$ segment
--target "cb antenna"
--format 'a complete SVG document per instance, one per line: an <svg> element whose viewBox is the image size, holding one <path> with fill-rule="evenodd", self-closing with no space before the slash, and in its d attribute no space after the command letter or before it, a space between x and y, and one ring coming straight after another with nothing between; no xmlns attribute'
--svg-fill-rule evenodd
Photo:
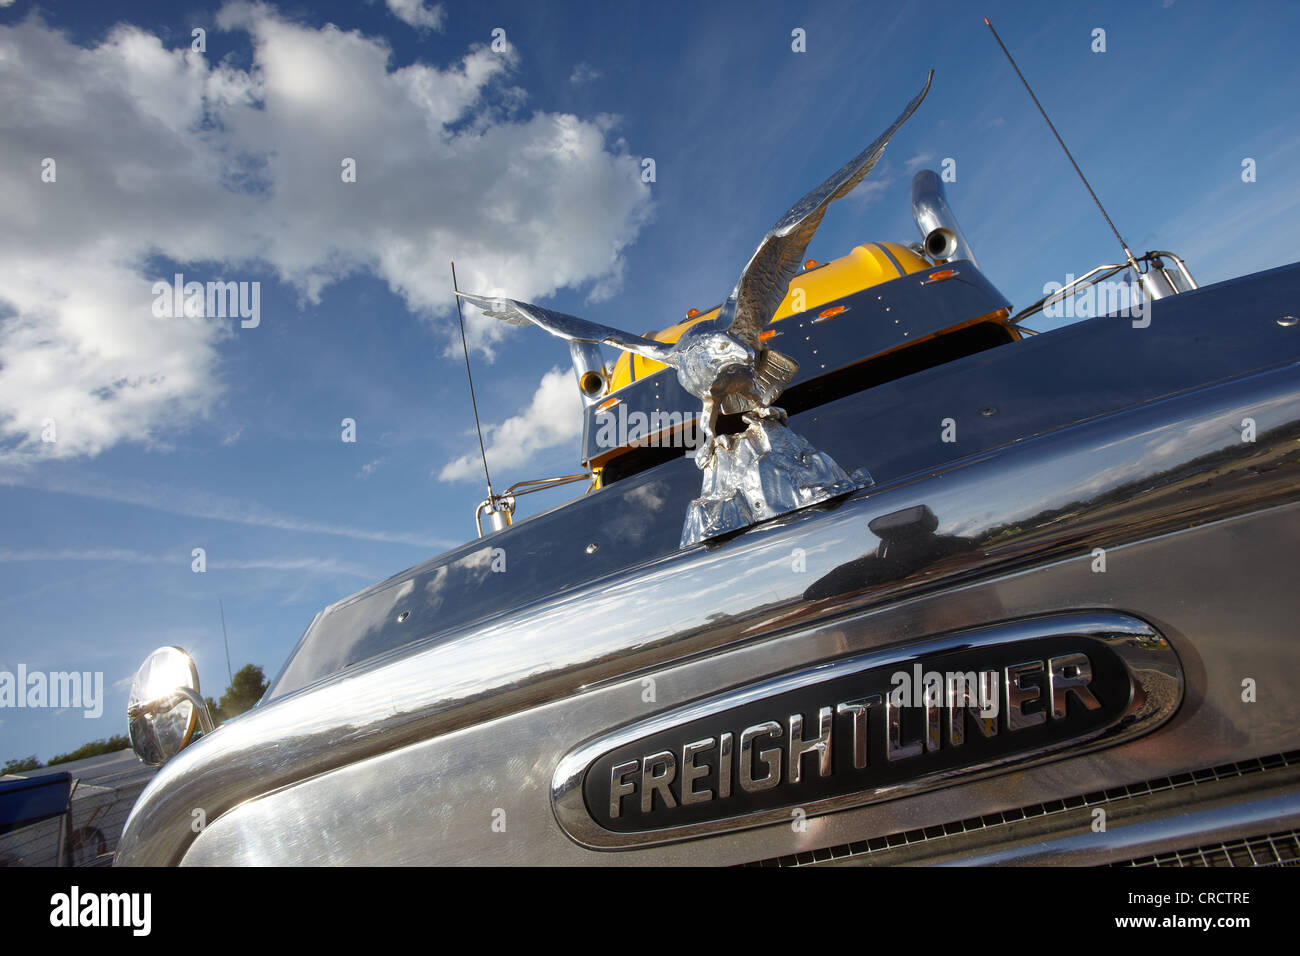
<svg viewBox="0 0 1300 956"><path fill-rule="evenodd" d="M488 496L490 501L495 499L490 480L490 475L484 447L471 373L460 298L458 294L455 297L463 347L472 405L486 480ZM451 264L454 292L458 293L458 289L454 264L454 260Z"/></svg>
<svg viewBox="0 0 1300 956"><path fill-rule="evenodd" d="M1063 140L1008 50L987 16L984 21L988 27L1039 110L1076 172L1079 176L1122 248L1128 263L1136 275L1142 277L1136 259L1115 226Z"/></svg>
<svg viewBox="0 0 1300 956"><path fill-rule="evenodd" d="M233 685L233 673L231 670L227 630L224 615L224 608L222 600L219 597L219 607L223 632L223 639L225 648L228 670L228 675L230 679L230 684Z"/></svg>

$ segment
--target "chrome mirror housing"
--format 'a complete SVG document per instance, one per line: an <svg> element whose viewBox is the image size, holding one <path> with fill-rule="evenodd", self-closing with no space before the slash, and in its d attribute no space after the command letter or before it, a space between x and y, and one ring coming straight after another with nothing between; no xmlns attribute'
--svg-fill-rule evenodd
<svg viewBox="0 0 1300 956"><path fill-rule="evenodd" d="M190 743L197 725L207 734L214 729L212 718L200 693L197 669L190 655L178 646L163 646L147 656L134 677L129 695L127 711L131 747L142 762L155 766L163 764Z"/></svg>

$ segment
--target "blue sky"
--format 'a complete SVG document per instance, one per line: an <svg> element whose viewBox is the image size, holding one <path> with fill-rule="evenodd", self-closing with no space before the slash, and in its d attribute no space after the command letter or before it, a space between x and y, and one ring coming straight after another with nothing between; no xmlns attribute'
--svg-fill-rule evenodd
<svg viewBox="0 0 1300 956"><path fill-rule="evenodd" d="M72 711L0 709L0 758L50 755L123 730L127 680L150 649L178 643L194 653L208 695L227 685L217 599L224 601L233 667L255 662L273 675L318 609L469 538L482 490L469 404L446 264L454 256L465 289L506 292L638 332L721 301L763 233L786 207L887 127L934 67L934 88L859 192L833 207L808 254L825 261L866 240L915 240L907 189L913 169L957 161L948 195L986 275L1019 307L1040 296L1044 284L1117 258L1116 244L981 20L990 15L1132 248L1178 251L1202 284L1288 263L1300 248L1297 5L1128 2L1060 9L1050 4L430 3L233 4L69 2L43 6L16 0L0 8L0 192L9 208L0 244L0 669L104 671L105 716L91 721ZM468 316L477 389L497 485L578 470L578 405L563 347L543 334ZM151 283L180 271L189 279L260 282L260 325L151 316ZM523 500L521 515L564 502L563 490ZM357 159L357 183L341 183L340 156ZM57 182L40 182L43 158L57 160ZM655 183L640 182L641 158L655 159ZM206 51L189 53L194 27L206 29ZM356 443L340 441L343 418L356 420ZM806 30L807 53L790 50L795 27ZM1256 182L1241 181L1243 158L1256 160ZM1094 28L1106 30L1106 53L1092 52ZM202 547L208 570L193 573L191 551ZM59 427L54 444L39 440L47 418ZM508 50L490 49L493 29L504 29Z"/></svg>

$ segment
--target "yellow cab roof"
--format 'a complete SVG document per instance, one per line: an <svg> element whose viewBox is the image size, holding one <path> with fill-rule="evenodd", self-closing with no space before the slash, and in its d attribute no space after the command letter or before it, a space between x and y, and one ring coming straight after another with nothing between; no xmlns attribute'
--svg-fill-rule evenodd
<svg viewBox="0 0 1300 956"><path fill-rule="evenodd" d="M856 246L847 255L824 264L817 264L810 260L808 266L792 282L787 296L771 321L776 323L798 312L810 311L826 303L836 301L869 287L929 268L934 266L910 249L897 243L881 242ZM607 393L613 392L664 368L662 363L622 351L614 364ZM707 312L688 317L685 321L661 330L645 333L645 337L665 343L676 342L687 328L699 323L714 320L720 311L720 305Z"/></svg>

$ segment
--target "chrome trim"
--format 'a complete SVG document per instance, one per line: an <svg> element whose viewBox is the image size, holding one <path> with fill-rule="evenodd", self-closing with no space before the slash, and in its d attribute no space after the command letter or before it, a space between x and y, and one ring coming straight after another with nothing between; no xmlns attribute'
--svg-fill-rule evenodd
<svg viewBox="0 0 1300 956"><path fill-rule="evenodd" d="M680 826L638 831L612 831L598 825L586 808L583 786L588 769L601 757L630 743L746 704L857 673L893 667L904 671L923 659L958 650L1005 648L1030 640L1062 636L1084 637L1103 642L1127 667L1131 690L1128 704L1107 726L976 764L925 773L905 782L880 786L851 794L798 804L809 816L864 805L999 772L1009 765L1022 766L1118 744L1154 730L1171 717L1183 698L1182 666L1168 641L1146 622L1112 611L1053 615L1031 620L988 625L814 666L737 689L629 725L577 747L560 762L552 780L552 804L558 824L577 844L595 849L620 849L645 846L790 820L789 806ZM761 736L781 737L782 727L771 721L748 728L741 737L741 784L752 770L751 741ZM770 773L747 790L767 789L780 783L780 750L758 754ZM791 753L814 750L816 742L804 742L801 735L790 742ZM822 734L829 739L830 708L819 714ZM896 757L921 754L920 740ZM786 780L798 781L797 767L792 757ZM828 773L830 752L822 748L822 764ZM1014 697L1008 690L1008 717L1012 717ZM890 723L890 740L896 743L897 724ZM643 813L650 792L642 789ZM791 717L789 731L794 739L797 727Z"/></svg>
<svg viewBox="0 0 1300 956"><path fill-rule="evenodd" d="M947 202L943 185L938 173L924 168L916 173L911 183L911 203L913 216L923 239L923 246L927 254L932 254L931 237L940 229L947 230L947 234L940 234L944 242L942 261L967 259L978 269L978 263L954 215Z"/></svg>
<svg viewBox="0 0 1300 956"><path fill-rule="evenodd" d="M1170 289L1172 295L1200 288L1191 275L1182 259L1171 251L1148 251L1139 261L1149 261L1149 272L1159 274L1166 286ZM1171 272L1164 264L1164 258L1171 259L1175 266L1176 272Z"/></svg>
<svg viewBox="0 0 1300 956"><path fill-rule="evenodd" d="M499 494L493 494L479 504L475 514L479 537L485 537L482 522L482 516L485 512L489 518L489 533L505 530L512 524L518 497L581 481L589 482L588 493L594 486L596 475L590 472L547 479L534 479L517 482Z"/></svg>
<svg viewBox="0 0 1300 956"><path fill-rule="evenodd" d="M1154 301L1199 288L1180 257L1168 251L1149 251L1134 261L1148 266L1147 270L1137 272L1138 284L1148 302ZM1068 282L1055 292L1049 293L1017 313L1010 319L1009 324L1016 325L1055 302L1065 299L1130 268L1130 263L1111 263L1099 265L1083 275ZM1172 274L1164 267L1162 256L1171 259L1175 264L1178 275Z"/></svg>
<svg viewBox="0 0 1300 956"><path fill-rule="evenodd" d="M865 866L998 864L1010 856L1065 853L1057 862L1096 865L1122 865L1132 859L1177 852L1219 841L1238 840L1286 829L1288 817L1271 815L1279 808L1274 801L1300 791L1300 767L1291 753L1187 771L1167 777L906 831L898 831L851 845L838 845L752 862L751 866ZM1219 813L1225 808L1253 803L1256 808L1227 830L1218 826L1227 819ZM1167 818L1184 818L1197 813L1204 829L1178 827L1169 831ZM1087 847L1066 850L1061 841L1087 833ZM1094 830L1098 808L1105 811L1106 828Z"/></svg>
<svg viewBox="0 0 1300 956"><path fill-rule="evenodd" d="M512 524L516 502L513 496L506 494L493 496L480 502L475 511L475 518L478 535L481 538L488 534L504 530ZM486 513L488 517L489 525L488 532L484 531L482 517Z"/></svg>
<svg viewBox="0 0 1300 956"><path fill-rule="evenodd" d="M554 696L555 681L539 677L521 688L467 702L468 722L449 718L419 739L326 768L322 760L354 744L339 736L332 752L315 754L320 773L287 786L275 786L277 758L299 749L298 741L262 725L260 795L222 812L195 838L186 819L150 814L164 853L195 840L178 858L184 865L381 865L478 863L484 865L727 865L784 856L973 817L1012 820L1015 808L1100 790L1131 795L1133 783L1159 776L1295 750L1300 706L1290 694L1275 695L1271 707L1241 703L1240 673L1283 674L1293 665L1297 594L1280 572L1300 535L1300 502L1139 540L1110 550L1110 574L1091 574L1087 552L875 607L863 614L861 626L847 631L840 616L821 616L797 631L779 630L769 615L710 624L732 636L753 632L756 639L646 667L645 656L629 649L616 657L622 674ZM1184 664L1187 683L1181 714L1156 731L1126 744L898 799L809 818L804 833L773 825L621 853L588 850L565 836L555 820L550 798L550 780L570 741L588 740L645 709L645 674L652 673L663 708L714 695L720 686L751 681L970 622L1041 613L1045 602L1054 608L1089 607L1139 608L1170 639ZM237 759L208 765L207 791L168 794L214 807ZM508 813L511 837L490 829L495 807ZM367 729L351 712L332 716L354 735ZM1242 632L1240 607L1253 606L1252 629ZM418 674L427 686L445 679L437 668ZM518 659L521 641L539 622L516 634L512 646ZM319 706L337 706L336 701L305 693ZM235 730L246 717L226 725L214 741ZM378 743L390 742L379 728L367 734ZM553 642L574 629L572 616L566 629L549 635ZM1189 593L1211 596L1208 602L1188 601Z"/></svg>
<svg viewBox="0 0 1300 956"><path fill-rule="evenodd" d="M1072 833L1051 839L1035 839L1023 844L934 862L946 866L1037 865L1099 865L1128 858L1158 855L1165 852L1300 826L1300 788L1293 787L1287 791L1243 799L1239 796L1228 797L1207 808L1188 811L1185 805L1168 809L1163 815L1116 826L1111 820L1104 831L1095 832L1088 826L1076 827Z"/></svg>
<svg viewBox="0 0 1300 956"><path fill-rule="evenodd" d="M881 615L866 644L904 640L958 614L970 622L1045 610L1043 597L1093 606L1123 600L1156 608L1179 632L1216 638L1198 649L1202 659L1238 668L1244 642L1226 640L1225 624L1203 610L1187 617L1186 587L1203 569L1194 563L1180 581L1143 580L1141 595L1121 577L1088 573L1091 549L1133 546L1139 556L1166 546L1159 534L1229 535L1232 525L1187 528L1300 499L1293 474L1300 424L1300 365L1292 365L1146 404L965 458L920 477L896 480L830 509L780 519L727 541L646 562L488 620L479 621L382 655L256 708L182 751L156 776L135 807L119 848L119 862L146 865L179 863L196 837L189 827L193 807L206 809L205 840L222 830L222 815L252 817L254 798L296 800L329 776L346 776L365 760L391 763L406 747L434 748L440 760L455 760L457 752L436 746L458 733L469 734L480 767L498 720L517 726L522 719L548 740L497 741L501 771L522 752L550 755L550 735L578 725L586 735L627 717L628 705L592 692L678 665L704 682L694 694L707 695L725 679L698 664L728 650L725 673L743 679L806 662L779 642L815 622L871 608ZM871 522L923 505L934 513L939 534L900 536L898 556L884 560ZM1199 759L1227 759L1241 752L1235 727L1247 718L1204 713L1200 726L1214 747L1197 737ZM1255 745L1282 749L1297 725L1285 705L1280 711L1251 710ZM1284 553L1266 535L1292 526L1286 510L1255 521L1264 567L1283 567ZM1280 620L1262 619L1253 659L1277 660ZM792 547L806 547L811 576L789 573ZM1258 441L1246 445L1235 428L1246 415L1257 421ZM1017 576L1026 573L1044 581L1029 602ZM559 708L563 724L539 724L538 710ZM1275 608L1293 636L1294 605ZM535 811L511 802L513 813L552 813L542 797ZM1239 700L1240 689L1215 687L1215 699ZM1224 588L1224 561L1212 559L1216 582ZM1171 768L1143 750L1144 763ZM554 764L539 769L548 785ZM1176 583L1178 603L1167 597Z"/></svg>

